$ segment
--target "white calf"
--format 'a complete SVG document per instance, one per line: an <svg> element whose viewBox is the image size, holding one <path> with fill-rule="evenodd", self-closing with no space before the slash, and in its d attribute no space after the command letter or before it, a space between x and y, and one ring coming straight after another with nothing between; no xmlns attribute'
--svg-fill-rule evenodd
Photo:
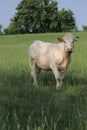
<svg viewBox="0 0 87 130"><path fill-rule="evenodd" d="M30 45L29 50L29 63L31 71L31 76L33 80L34 85L37 85L37 78L39 73L41 69L46 70L52 70L53 73L55 77L56 81L56 89L59 89L62 84L62 81L64 77L69 64L70 64L71 60L71 53L73 52L74 42L74 41L78 40L78 37L73 38L72 34L68 33L70 34L66 34L63 38L58 38L58 39L60 43L58 45L58 43L56 44L48 43L41 41L34 41L33 44Z"/></svg>

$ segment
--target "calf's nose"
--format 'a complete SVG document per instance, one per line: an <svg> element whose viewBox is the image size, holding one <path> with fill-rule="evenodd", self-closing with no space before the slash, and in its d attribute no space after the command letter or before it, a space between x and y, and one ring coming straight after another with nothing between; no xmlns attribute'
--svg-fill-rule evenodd
<svg viewBox="0 0 87 130"><path fill-rule="evenodd" d="M67 50L68 52L72 52L72 48L68 48Z"/></svg>

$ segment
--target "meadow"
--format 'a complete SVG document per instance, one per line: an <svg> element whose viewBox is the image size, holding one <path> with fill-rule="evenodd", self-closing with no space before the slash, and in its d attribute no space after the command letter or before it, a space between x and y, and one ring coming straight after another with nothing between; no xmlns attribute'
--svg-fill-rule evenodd
<svg viewBox="0 0 87 130"><path fill-rule="evenodd" d="M69 68L65 77L63 85L59 91L56 91L55 86L55 80L53 75L52 72L46 72L42 71L39 77L39 83L37 87L33 87L32 83L30 79L30 72L28 60L28 48L31 43L35 40L42 40L44 41L56 43L57 41L57 37L64 36L65 33L56 33L36 34L14 35L5 35L0 36L0 130L87 130L87 33L85 32L77 32L72 34L80 37L79 41L75 43L74 54L73 52L72 58L72 62L69 67Z"/></svg>

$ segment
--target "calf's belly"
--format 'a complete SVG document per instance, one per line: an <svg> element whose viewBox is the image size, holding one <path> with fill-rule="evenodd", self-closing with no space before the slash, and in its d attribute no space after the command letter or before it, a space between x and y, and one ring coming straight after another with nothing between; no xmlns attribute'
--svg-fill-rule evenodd
<svg viewBox="0 0 87 130"><path fill-rule="evenodd" d="M52 70L50 68L49 59L48 59L45 57L40 57L42 58L37 58L36 61L37 66L42 69L45 70Z"/></svg>

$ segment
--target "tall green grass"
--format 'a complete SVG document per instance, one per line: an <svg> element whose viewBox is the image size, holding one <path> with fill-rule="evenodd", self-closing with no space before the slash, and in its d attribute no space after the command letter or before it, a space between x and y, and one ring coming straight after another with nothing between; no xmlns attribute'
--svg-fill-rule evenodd
<svg viewBox="0 0 87 130"><path fill-rule="evenodd" d="M37 88L33 87L31 82L29 73L28 56L28 49L29 45L34 41L32 40L41 40L49 42L53 42L56 43L57 41L57 37L62 35L63 37L64 33L54 33L40 34L14 35L4 36L0 36L0 130L87 130L87 42L86 44L87 38L86 33L80 32L78 33L74 33L74 35L78 35L80 37L79 41L75 44L75 47L74 52L72 56L72 62L67 72L62 88L58 91L55 90L55 80L53 75L52 72L46 72L42 71L39 77L39 84Z"/></svg>

